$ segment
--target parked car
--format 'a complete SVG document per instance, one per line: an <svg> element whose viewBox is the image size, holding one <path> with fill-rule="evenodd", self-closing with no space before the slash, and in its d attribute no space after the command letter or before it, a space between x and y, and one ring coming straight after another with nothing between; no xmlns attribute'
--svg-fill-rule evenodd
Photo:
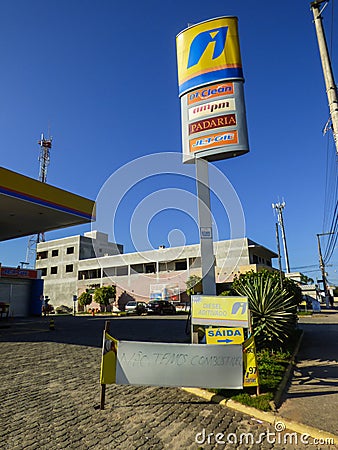
<svg viewBox="0 0 338 450"><path fill-rule="evenodd" d="M176 309L174 305L170 302L165 300L158 300L154 301L150 301L147 305L147 310L148 314L162 314L160 315L167 314L174 314L176 313Z"/></svg>
<svg viewBox="0 0 338 450"><path fill-rule="evenodd" d="M71 307L64 305L60 305L55 308L56 314L71 314L73 313L73 309Z"/></svg>
<svg viewBox="0 0 338 450"><path fill-rule="evenodd" d="M140 315L144 313L147 313L147 305L145 302L129 301L125 306L125 310L127 313L128 314L136 314Z"/></svg>

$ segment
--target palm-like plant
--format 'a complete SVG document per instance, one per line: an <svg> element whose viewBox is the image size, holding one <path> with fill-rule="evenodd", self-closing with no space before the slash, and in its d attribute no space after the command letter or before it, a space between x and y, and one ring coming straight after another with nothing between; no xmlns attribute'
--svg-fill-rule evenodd
<svg viewBox="0 0 338 450"><path fill-rule="evenodd" d="M282 344L288 339L295 329L297 322L297 301L292 294L285 289L282 289L268 271L262 271L264 272L245 274L249 276L241 276L235 280L233 287L238 294L248 297L249 307L252 317L253 332L256 338L259 347L269 347L278 344Z"/></svg>

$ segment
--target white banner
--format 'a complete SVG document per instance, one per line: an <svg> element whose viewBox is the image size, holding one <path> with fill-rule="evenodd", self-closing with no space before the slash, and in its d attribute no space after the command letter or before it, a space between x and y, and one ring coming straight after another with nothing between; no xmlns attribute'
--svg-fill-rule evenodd
<svg viewBox="0 0 338 450"><path fill-rule="evenodd" d="M225 346L221 345L207 345L156 343L142 342L119 341L117 353L116 378L116 384L146 385L188 387L242 389L243 383L243 364L242 345Z"/></svg>
<svg viewBox="0 0 338 450"><path fill-rule="evenodd" d="M188 115L189 121L200 117L208 117L212 115L218 114L229 111L236 111L235 98L227 98L225 99L219 99L219 100L194 106L188 110Z"/></svg>

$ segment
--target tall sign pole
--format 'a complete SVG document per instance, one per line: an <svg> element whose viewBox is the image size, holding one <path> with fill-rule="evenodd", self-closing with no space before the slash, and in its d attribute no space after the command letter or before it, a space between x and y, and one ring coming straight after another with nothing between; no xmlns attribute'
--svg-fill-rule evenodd
<svg viewBox="0 0 338 450"><path fill-rule="evenodd" d="M212 222L210 203L210 193L208 171L208 162L203 159L197 158L196 161L196 176L198 205L198 214L200 237L201 257L202 281L203 293L206 295L216 295L215 266L215 261L213 247Z"/></svg>
<svg viewBox="0 0 338 450"><path fill-rule="evenodd" d="M204 295L216 295L215 270L215 261L213 249L212 220L210 205L210 192L208 174L208 162L235 157L249 152L243 85L244 81L243 76L238 34L238 18L230 16L212 19L194 25L180 32L176 37L179 93L181 102L183 163L196 163L196 174L199 224L201 251L202 283Z"/></svg>
<svg viewBox="0 0 338 450"><path fill-rule="evenodd" d="M313 13L316 32L320 54L322 66L329 106L331 120L332 122L332 130L337 154L338 152L338 107L337 88L334 79L334 77L328 51L325 35L322 22L322 13L328 2L322 0L318 0L311 3L311 8ZM320 8L323 3L325 3L324 7L321 10Z"/></svg>

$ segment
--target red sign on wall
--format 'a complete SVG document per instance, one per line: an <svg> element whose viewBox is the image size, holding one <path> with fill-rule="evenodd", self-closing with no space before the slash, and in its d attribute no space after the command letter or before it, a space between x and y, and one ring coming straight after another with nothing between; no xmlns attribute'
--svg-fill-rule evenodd
<svg viewBox="0 0 338 450"><path fill-rule="evenodd" d="M32 279L36 279L37 277L37 272L36 270L17 268L5 267L1 267L0 273L1 275L0 276L6 278L19 278Z"/></svg>

